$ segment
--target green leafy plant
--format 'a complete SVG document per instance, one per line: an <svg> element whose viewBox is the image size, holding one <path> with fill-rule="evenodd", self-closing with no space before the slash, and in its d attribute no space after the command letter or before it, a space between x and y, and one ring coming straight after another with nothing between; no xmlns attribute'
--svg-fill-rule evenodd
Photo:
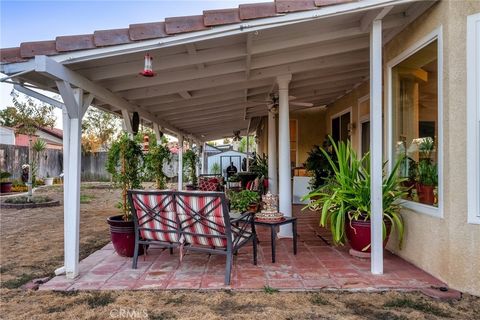
<svg viewBox="0 0 480 320"><path fill-rule="evenodd" d="M155 180L157 189L166 189L166 176L163 171L163 167L165 163L171 163L171 153L169 149L165 145L161 144L157 144L156 143L150 143L148 152L145 156L145 165L148 173L152 175Z"/></svg>
<svg viewBox="0 0 480 320"><path fill-rule="evenodd" d="M219 164L218 163L214 163L211 168L211 173L216 175L220 175L221 173L221 169Z"/></svg>
<svg viewBox="0 0 480 320"><path fill-rule="evenodd" d="M39 169L40 159L41 155L45 152L47 145L46 141L42 139L39 138L32 144L33 158L31 162L32 166L32 181L34 186L38 185L36 177L37 177Z"/></svg>
<svg viewBox="0 0 480 320"><path fill-rule="evenodd" d="M259 186L259 191L263 194L265 194L267 190L263 181L268 180L268 158L265 154L261 156L257 154L253 159L252 163L249 168L251 172L256 174L259 181L258 188Z"/></svg>
<svg viewBox="0 0 480 320"><path fill-rule="evenodd" d="M106 166L107 171L111 174L114 182L122 188L122 200L120 208L121 208L123 215L123 219L126 221L131 220L131 215L127 199L127 191L130 189L139 189L141 186L143 175L142 175L144 167L142 150L139 144L135 141L131 139L127 133L124 133L115 141L112 144L108 154Z"/></svg>
<svg viewBox="0 0 480 320"><path fill-rule="evenodd" d="M186 168L189 176L189 181L190 181L192 185L196 186L197 184L196 168L198 160L198 157L194 150L190 149L183 153L183 167Z"/></svg>
<svg viewBox="0 0 480 320"><path fill-rule="evenodd" d="M363 158L358 158L350 143L339 142L338 146L330 137L337 162L326 151L322 149L333 171L332 177L322 186L306 195L304 199L312 200L305 208L321 211L320 225L324 227L329 224L335 244L343 245L346 240L345 228L347 221L356 220L370 221L371 212L371 203L370 198L371 194L369 161L370 157L368 152ZM383 177L383 234L385 239L386 233L385 220L389 220L397 231L400 249L402 246L404 231L404 224L399 211L399 200L407 194L400 184L406 179L398 177L397 172L400 162L397 162L389 175Z"/></svg>
<svg viewBox="0 0 480 320"><path fill-rule="evenodd" d="M419 162L418 167L418 182L423 185L428 186L437 186L438 184L438 174L437 165L426 159L424 159Z"/></svg>
<svg viewBox="0 0 480 320"><path fill-rule="evenodd" d="M250 204L258 203L260 198L259 193L254 191L248 190L243 190L239 192L232 191L227 194L230 201L230 206L231 210L240 212L244 212L248 210Z"/></svg>
<svg viewBox="0 0 480 320"><path fill-rule="evenodd" d="M324 141L322 149L319 145L314 145L312 149L308 154L307 161L306 159L305 166L306 170L312 175L312 179L310 183L310 188L314 190L325 184L326 181L333 175L333 171L327 158L325 155L325 152L331 159L335 160L335 156L330 150L330 144Z"/></svg>

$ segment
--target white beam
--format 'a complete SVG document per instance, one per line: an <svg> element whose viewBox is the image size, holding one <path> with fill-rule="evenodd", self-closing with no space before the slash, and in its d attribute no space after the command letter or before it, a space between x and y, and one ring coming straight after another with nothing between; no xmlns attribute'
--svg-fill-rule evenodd
<svg viewBox="0 0 480 320"><path fill-rule="evenodd" d="M162 135L161 128L158 124L154 123L153 124L153 129L156 137L157 143L160 143L162 138Z"/></svg>
<svg viewBox="0 0 480 320"><path fill-rule="evenodd" d="M192 57L196 56L197 52L196 48L194 43L190 43L185 45L190 56L191 55ZM198 70L203 70L205 67L206 66L202 63L197 63L196 66Z"/></svg>
<svg viewBox="0 0 480 320"><path fill-rule="evenodd" d="M290 145L289 108L289 84L291 80L291 74L280 76L277 78L279 97L279 121L278 142L279 178L279 210L287 217L292 217L292 202L291 179ZM293 237L292 224L280 226L279 237Z"/></svg>
<svg viewBox="0 0 480 320"><path fill-rule="evenodd" d="M182 98L187 99L188 99L192 98L192 95L187 91L180 91L179 94Z"/></svg>
<svg viewBox="0 0 480 320"><path fill-rule="evenodd" d="M371 181L371 270L372 274L383 274L383 181L382 172L383 168L382 149L382 83L382 20L376 20L372 22L370 37L370 121L371 125L370 134L370 143L371 157L370 161Z"/></svg>
<svg viewBox="0 0 480 320"><path fill-rule="evenodd" d="M51 58L46 56L35 56L35 71L37 72L45 74L58 80L56 81L60 91L66 86L61 82L66 81L79 88L81 88L93 94L97 99L126 110L131 111L136 111L144 118L148 120L159 124L177 134L189 135L159 119L150 113L132 104L108 90L89 80L75 72L58 63ZM67 94L65 98L71 100L71 97ZM71 104L64 100L66 105Z"/></svg>
<svg viewBox="0 0 480 320"><path fill-rule="evenodd" d="M253 33L248 33L246 39L246 52L245 71L245 79L247 79L248 80L250 76L251 65L252 55L252 47L253 37Z"/></svg>
<svg viewBox="0 0 480 320"><path fill-rule="evenodd" d="M14 87L15 90L37 99L43 102L51 105L55 107L63 110L66 106L61 102L59 101L44 95L38 92L20 85L21 84L15 84Z"/></svg>
<svg viewBox="0 0 480 320"><path fill-rule="evenodd" d="M253 87L252 80L263 80L273 78L288 72L295 73L317 69L328 68L339 66L352 65L368 61L368 51L358 50L357 51L334 54L321 58L313 59L259 69L252 70L250 76L250 80L246 81L242 72L215 77L210 77L199 80L193 80L159 86L148 87L140 89L129 90L122 92L122 96L130 100L140 99L171 94L178 93L179 89L191 91L194 90L209 89L218 93L224 86L233 87L237 87L238 90ZM368 48L368 41L366 41L367 46Z"/></svg>

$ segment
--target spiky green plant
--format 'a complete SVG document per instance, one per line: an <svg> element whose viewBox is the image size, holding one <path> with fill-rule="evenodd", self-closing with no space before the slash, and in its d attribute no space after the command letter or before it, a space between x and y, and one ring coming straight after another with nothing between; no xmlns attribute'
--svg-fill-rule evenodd
<svg viewBox="0 0 480 320"><path fill-rule="evenodd" d="M370 221L371 211L371 203L370 199L371 189L370 183L371 179L369 166L370 160L369 152L360 159L349 141L346 145L344 142L335 143L331 137L336 162L326 150L322 150L333 171L333 176L329 178L326 184L311 192L303 198L311 201L305 208L321 211L320 226L325 227L329 223L335 245L343 245L346 240L345 226L347 221L356 220ZM397 171L399 166L399 161L388 176L383 176L383 235L385 240L386 234L385 220L389 220L397 230L400 248L402 247L404 231L404 224L399 211L399 201L406 193L400 183L406 179L398 177Z"/></svg>

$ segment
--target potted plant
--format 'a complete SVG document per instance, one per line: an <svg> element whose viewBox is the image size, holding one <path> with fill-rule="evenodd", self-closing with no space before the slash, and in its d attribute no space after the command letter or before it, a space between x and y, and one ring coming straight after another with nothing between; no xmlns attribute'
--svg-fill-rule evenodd
<svg viewBox="0 0 480 320"><path fill-rule="evenodd" d="M135 241L134 226L129 205L127 199L127 191L130 189L137 189L141 188L143 165L143 155L141 146L135 141L131 139L127 133L123 133L117 140L113 142L109 151L106 166L107 171L112 175L113 182L120 186L122 191L122 199L117 206L121 210L122 214L109 217L107 221L110 226L111 239L116 252L121 256L132 257L134 253ZM144 250L140 250L141 255Z"/></svg>
<svg viewBox="0 0 480 320"><path fill-rule="evenodd" d="M53 185L53 182L54 178L52 176L51 178L49 174L47 171L47 175L44 179L44 183L46 186L50 186Z"/></svg>
<svg viewBox="0 0 480 320"><path fill-rule="evenodd" d="M363 158L358 158L350 143L339 142L338 145L331 139L336 161L323 149L324 154L330 165L333 172L332 177L322 186L308 194L303 198L313 200L305 207L321 211L320 225L324 227L329 223L335 245L343 245L347 239L353 250L370 252L370 219L371 218L369 152ZM401 186L403 179L398 176L397 172L400 162L397 162L390 174L383 177L383 230L384 246L387 244L392 226L397 229L399 246L402 247L404 228L403 220L399 212L399 200L407 194Z"/></svg>
<svg viewBox="0 0 480 320"><path fill-rule="evenodd" d="M312 177L310 184L310 189L314 190L325 184L325 182L333 175L333 171L323 151L324 151L331 157L329 158L335 159L334 155L331 151L331 146L327 138L323 143L322 147L314 145L312 149L309 153L305 163L305 167L307 171Z"/></svg>
<svg viewBox="0 0 480 320"><path fill-rule="evenodd" d="M435 145L434 140L430 137L425 137L419 145L419 151L420 159L417 168L418 176L418 180L417 189L419 201L424 204L433 205L435 204L435 189L438 184L438 178L437 165L433 162L432 158L432 154L434 151Z"/></svg>
<svg viewBox="0 0 480 320"><path fill-rule="evenodd" d="M190 184L186 186L187 190L195 190L197 186L196 165L197 167L198 157L197 155L193 150L189 149L183 155L183 167L187 169L186 171L188 175L188 178L190 182Z"/></svg>
<svg viewBox="0 0 480 320"><path fill-rule="evenodd" d="M238 213L242 213L248 211L256 212L258 208L258 204L260 199L260 196L258 192L247 190L243 190L239 192L231 191L227 194L230 201L230 208L232 212Z"/></svg>
<svg viewBox="0 0 480 320"><path fill-rule="evenodd" d="M148 152L145 156L145 165L147 170L154 178L157 189L166 189L166 176L163 170L164 164L167 163L169 164L171 161L171 153L168 147L164 145L150 142Z"/></svg>
<svg viewBox="0 0 480 320"><path fill-rule="evenodd" d="M1 171L0 174L0 193L8 193L12 192L12 182L9 178L11 177L11 173L5 171Z"/></svg>
<svg viewBox="0 0 480 320"><path fill-rule="evenodd" d="M422 159L418 165L418 182L417 189L419 200L422 203L430 205L434 205L435 201L435 196L434 191L438 183L437 165L426 159Z"/></svg>

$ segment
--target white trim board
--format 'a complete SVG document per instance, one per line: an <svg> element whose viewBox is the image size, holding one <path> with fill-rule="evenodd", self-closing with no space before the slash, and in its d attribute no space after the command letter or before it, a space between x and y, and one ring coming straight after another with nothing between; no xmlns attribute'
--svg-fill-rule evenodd
<svg viewBox="0 0 480 320"><path fill-rule="evenodd" d="M358 136L358 150L357 150L359 155L362 155L362 124L370 121L370 108L369 106L369 111L367 115L360 116L360 104L370 99L370 94L367 94L357 99L357 114L358 132L357 130Z"/></svg>
<svg viewBox="0 0 480 320"><path fill-rule="evenodd" d="M467 52L467 143L467 175L468 197L468 223L475 224L480 224L480 13L467 16L467 32L466 36Z"/></svg>
<svg viewBox="0 0 480 320"><path fill-rule="evenodd" d="M424 214L439 218L444 218L444 179L443 175L444 167L444 138L443 123L444 119L443 114L443 27L440 26L422 38L413 45L388 62L387 65L387 77L386 81L387 99L387 143L388 169L390 173L394 164L393 143L393 127L392 110L393 112L392 99L393 95L392 90L392 68L396 65L425 47L437 39L438 57L438 78L437 82L438 98L438 158L437 162L438 168L438 207L431 206L406 200L402 202L402 206L418 213Z"/></svg>

